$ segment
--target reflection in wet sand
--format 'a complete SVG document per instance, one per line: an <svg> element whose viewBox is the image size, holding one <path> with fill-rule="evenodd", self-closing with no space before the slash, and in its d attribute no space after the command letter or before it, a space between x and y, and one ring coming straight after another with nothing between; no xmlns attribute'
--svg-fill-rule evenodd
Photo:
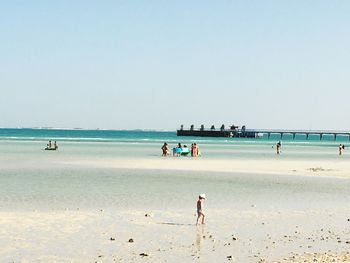
<svg viewBox="0 0 350 263"><path fill-rule="evenodd" d="M203 225L199 225L197 226L196 237L196 247L199 252L201 249L203 239L204 231L204 227Z"/></svg>

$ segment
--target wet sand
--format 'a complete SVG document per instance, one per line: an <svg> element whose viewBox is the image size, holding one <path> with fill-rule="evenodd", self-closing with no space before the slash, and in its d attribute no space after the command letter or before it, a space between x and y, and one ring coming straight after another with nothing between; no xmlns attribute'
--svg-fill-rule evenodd
<svg viewBox="0 0 350 263"><path fill-rule="evenodd" d="M18 160L22 161L20 172L30 169L64 168L69 169L83 169L87 171L91 169L125 169L145 171L204 171L214 173L225 172L228 179L231 174L239 174L248 181L257 178L264 181L264 175L268 175L268 187L275 189L281 188L281 197L278 192L266 199L270 203L261 206L269 192L262 191L260 196L263 202L234 204L235 200L223 200L221 205L208 196L205 208L208 223L204 226L195 226L195 202L182 208L168 206L152 208L145 205L141 208L112 206L70 207L65 208L54 206L50 209L31 209L29 204L28 209L12 209L8 207L0 207L0 257L3 262L248 262L349 262L350 240L350 211L343 196L331 191L319 193L319 188L313 190L312 185L322 185L325 190L328 182L338 179L347 180L350 176L350 163L341 159L337 160L284 160L283 158L252 160L194 158L163 158L159 157L137 158L96 158L85 156L81 158L64 156L60 158L54 155L37 158L16 158L16 162L5 156L1 159L2 171L17 170ZM289 203L283 203L283 187L289 187L280 179L286 177L290 180L308 177L307 191L299 191L297 187L288 189ZM304 208L293 204L293 198L298 202L305 200L313 201ZM327 204L317 203L318 194L322 194L322 200L328 200ZM248 200L251 192L242 190ZM201 180L200 175L192 180Z"/></svg>
<svg viewBox="0 0 350 263"><path fill-rule="evenodd" d="M275 174L310 176L324 176L344 178L350 178L350 161L340 159L336 160L307 160L303 161L299 160L269 159L255 160L220 159L194 158L186 157L166 157L162 158L150 158L106 159L101 160L95 159L89 159L61 160L60 162L64 164L71 165L91 167L110 168L123 168L158 170L200 171L221 172L247 173L252 174Z"/></svg>

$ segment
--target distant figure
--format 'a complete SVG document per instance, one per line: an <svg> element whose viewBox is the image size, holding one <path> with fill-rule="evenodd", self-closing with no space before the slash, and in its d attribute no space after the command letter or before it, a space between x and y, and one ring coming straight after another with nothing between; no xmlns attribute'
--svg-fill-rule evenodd
<svg viewBox="0 0 350 263"><path fill-rule="evenodd" d="M46 150L57 150L58 148L58 146L56 140L53 144L51 140L50 140L47 145L45 149Z"/></svg>
<svg viewBox="0 0 350 263"><path fill-rule="evenodd" d="M169 151L168 144L165 142L161 148L162 152L162 156L166 156L169 155Z"/></svg>
<svg viewBox="0 0 350 263"><path fill-rule="evenodd" d="M203 212L204 202L205 198L205 194L200 194L198 199L197 202L197 216L196 225L200 224L199 223L200 218L202 218L201 223L204 224L205 224L205 214Z"/></svg>
<svg viewBox="0 0 350 263"><path fill-rule="evenodd" d="M191 150L192 154L192 157L198 157L199 153L199 148L197 144L195 142L192 146L192 152Z"/></svg>
<svg viewBox="0 0 350 263"><path fill-rule="evenodd" d="M194 142L196 149L196 157L200 156L201 154L199 148L199 146L195 143Z"/></svg>
<svg viewBox="0 0 350 263"><path fill-rule="evenodd" d="M281 141L277 141L279 142L276 144L276 153L279 154L281 153L281 149L282 145L281 146Z"/></svg>
<svg viewBox="0 0 350 263"><path fill-rule="evenodd" d="M178 143L178 146L174 148L173 149L173 155L178 157L181 156L182 151L182 147L181 143Z"/></svg>
<svg viewBox="0 0 350 263"><path fill-rule="evenodd" d="M340 144L339 147L339 155L342 155L345 148L346 147L342 144Z"/></svg>

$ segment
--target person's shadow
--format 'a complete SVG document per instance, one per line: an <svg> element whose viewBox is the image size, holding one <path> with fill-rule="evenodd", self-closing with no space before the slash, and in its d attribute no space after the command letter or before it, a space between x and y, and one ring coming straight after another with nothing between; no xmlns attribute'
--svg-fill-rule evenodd
<svg viewBox="0 0 350 263"><path fill-rule="evenodd" d="M193 224L176 223L170 222L158 222L157 224L167 225L176 226L193 226Z"/></svg>

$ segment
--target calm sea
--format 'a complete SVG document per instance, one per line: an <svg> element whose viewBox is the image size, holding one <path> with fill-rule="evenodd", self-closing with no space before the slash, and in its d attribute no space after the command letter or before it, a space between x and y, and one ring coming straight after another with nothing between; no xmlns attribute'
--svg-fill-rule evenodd
<svg viewBox="0 0 350 263"><path fill-rule="evenodd" d="M265 135L263 138L251 139L234 138L182 137L176 137L176 131L154 131L132 130L105 130L61 129L34 129L26 128L20 129L0 128L0 140L27 140L38 141L47 140L70 141L74 141L78 142L82 141L99 142L145 142L149 141L154 142L161 142L165 141L169 142L188 141L196 141L208 143L227 143L234 142L255 143L275 141L281 139L278 134L272 134L269 140ZM286 142L303 143L311 143L314 145L319 145L326 146L330 141L330 145L334 145L334 140L332 135L325 135L321 142L318 135L311 135L307 141L304 135L297 135L294 141L291 135L286 134L282 139ZM349 136L338 136L336 141L345 142L349 142Z"/></svg>
<svg viewBox="0 0 350 263"><path fill-rule="evenodd" d="M350 181L342 179L317 179L300 177L292 178L287 176L276 179L276 175L234 174L161 170L96 168L67 165L66 161L88 160L119 159L161 159L161 145L165 142L174 147L178 142L189 145L194 142L198 143L204 159L277 159L274 147L279 137L252 139L177 137L175 132L143 131L78 130L30 129L0 129L0 210L39 209L98 209L102 208L139 209L191 209L198 193L204 192L209 196L211 201L208 205L215 204L215 208L228 208L249 207L253 204L258 204L262 207L275 207L279 205L303 206L317 202L334 207L333 197L338 200L344 200L344 205L349 202ZM283 139L282 154L277 158L300 160L338 160L337 147L340 141L346 145L345 153L341 159L350 161L347 151L348 138L340 138L336 141L326 137L322 142L316 137L311 137L308 141L298 138L294 141L287 138ZM48 140L57 141L60 149L54 153L43 150ZM176 159L180 168L183 158Z"/></svg>

